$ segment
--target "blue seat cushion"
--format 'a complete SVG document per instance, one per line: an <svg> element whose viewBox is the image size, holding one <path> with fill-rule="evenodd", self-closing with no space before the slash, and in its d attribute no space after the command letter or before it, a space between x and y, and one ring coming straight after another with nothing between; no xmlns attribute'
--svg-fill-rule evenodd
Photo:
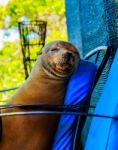
<svg viewBox="0 0 118 150"><path fill-rule="evenodd" d="M77 69L71 77L68 85L64 102L65 105L72 105L81 106L87 99L90 95L92 91L95 77L97 69L96 65L90 62L83 60L81 60L79 64ZM76 119L76 117L72 115L61 115L58 127L54 141L53 147L52 150L72 150L72 145L74 130L74 125L73 125Z"/></svg>

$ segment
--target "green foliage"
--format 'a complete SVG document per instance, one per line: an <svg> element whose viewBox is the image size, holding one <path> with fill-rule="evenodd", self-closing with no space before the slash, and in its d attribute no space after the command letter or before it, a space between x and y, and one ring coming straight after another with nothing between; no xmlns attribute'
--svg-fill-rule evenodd
<svg viewBox="0 0 118 150"><path fill-rule="evenodd" d="M38 20L43 19L44 19L48 21L50 20L49 17L50 15L54 14L59 15L57 16L61 19L63 19L65 11L64 1L62 0L56 1L58 0L10 0L9 4L4 8L4 11L2 11L2 15L4 16L9 15L11 17L10 26L15 25L17 26L17 21L20 21L20 19L22 16L26 16L27 17L31 20L40 19ZM3 19L2 20L3 22Z"/></svg>
<svg viewBox="0 0 118 150"><path fill-rule="evenodd" d="M66 28L65 11L64 1L62 0L56 1L58 0L10 0L8 5L4 7L0 5L0 14L1 12L0 19L0 28L5 28L5 26L4 21L6 16L10 16L10 21L8 26L9 28L13 26L18 26L18 22L22 16L26 16L29 20L43 20L47 21L47 26L46 43L47 43L54 40L67 40ZM22 60L22 55L21 50L20 41L15 41L17 42L8 43L10 42L5 43L4 47L0 50L0 90L12 87L16 87L21 85L25 79L24 70ZM12 92L0 93L0 101L3 103L2 101L6 102L11 96L15 91L10 91Z"/></svg>
<svg viewBox="0 0 118 150"><path fill-rule="evenodd" d="M15 42L17 43L5 43L4 49L1 51L0 52L0 84L1 82L0 87L0 89L6 89L6 88L19 86L24 80L24 72L22 62L22 58L19 42ZM0 96L0 99L5 100L6 100L11 96L9 92L5 93L7 94L3 93L3 95L1 92Z"/></svg>

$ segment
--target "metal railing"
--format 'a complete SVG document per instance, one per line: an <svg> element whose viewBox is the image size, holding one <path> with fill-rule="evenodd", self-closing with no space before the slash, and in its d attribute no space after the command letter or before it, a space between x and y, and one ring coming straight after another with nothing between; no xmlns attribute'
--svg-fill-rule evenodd
<svg viewBox="0 0 118 150"><path fill-rule="evenodd" d="M47 22L45 21L36 20L34 21L29 21L19 22L18 24L20 36L21 44L22 53L23 57L23 61L25 73L25 78L27 78L28 77L33 65L35 60L36 60L37 56L41 50L42 48L45 44L46 32L46 28Z"/></svg>

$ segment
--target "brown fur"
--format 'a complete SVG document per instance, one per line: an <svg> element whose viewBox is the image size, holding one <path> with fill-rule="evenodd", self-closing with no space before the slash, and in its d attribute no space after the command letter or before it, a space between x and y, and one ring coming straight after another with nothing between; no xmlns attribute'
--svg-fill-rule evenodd
<svg viewBox="0 0 118 150"><path fill-rule="evenodd" d="M0 150L50 150L53 142L55 132L57 127L59 116L40 115L36 116L31 115L29 116L20 116L4 117L2 118L3 126L3 135L2 140L0 144ZM53 58L51 56L49 61L46 59L49 59L47 55L49 54L46 52L55 47L59 47L64 51L68 51L68 49L72 49L71 50L76 52L76 48L67 42L57 41L50 44L43 49L43 55L39 56L33 69L29 77L19 89L14 96L10 99L9 104L54 104L63 104L63 101L67 84L67 78L70 74L70 72L62 74L62 72L61 73L61 77L58 78L53 75L51 76L45 72L45 71L42 66L42 61L46 61L45 62L48 67L49 70L51 66L48 66L48 63L51 63ZM22 110L14 108L12 111L22 111ZM7 112L11 111L10 109L8 109L3 111L3 112ZM76 61L73 67L75 68L78 61ZM60 52L57 55L56 52L54 57L58 57ZM74 57L78 57L77 54L74 54ZM62 69L62 71L66 68L65 66ZM59 60L55 58L55 62Z"/></svg>

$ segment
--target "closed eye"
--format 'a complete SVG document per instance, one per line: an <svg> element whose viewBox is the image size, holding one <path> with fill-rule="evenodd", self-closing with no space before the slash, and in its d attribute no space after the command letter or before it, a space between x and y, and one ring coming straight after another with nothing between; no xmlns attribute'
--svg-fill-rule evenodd
<svg viewBox="0 0 118 150"><path fill-rule="evenodd" d="M60 49L58 48L55 48L51 49L51 51L58 51Z"/></svg>

